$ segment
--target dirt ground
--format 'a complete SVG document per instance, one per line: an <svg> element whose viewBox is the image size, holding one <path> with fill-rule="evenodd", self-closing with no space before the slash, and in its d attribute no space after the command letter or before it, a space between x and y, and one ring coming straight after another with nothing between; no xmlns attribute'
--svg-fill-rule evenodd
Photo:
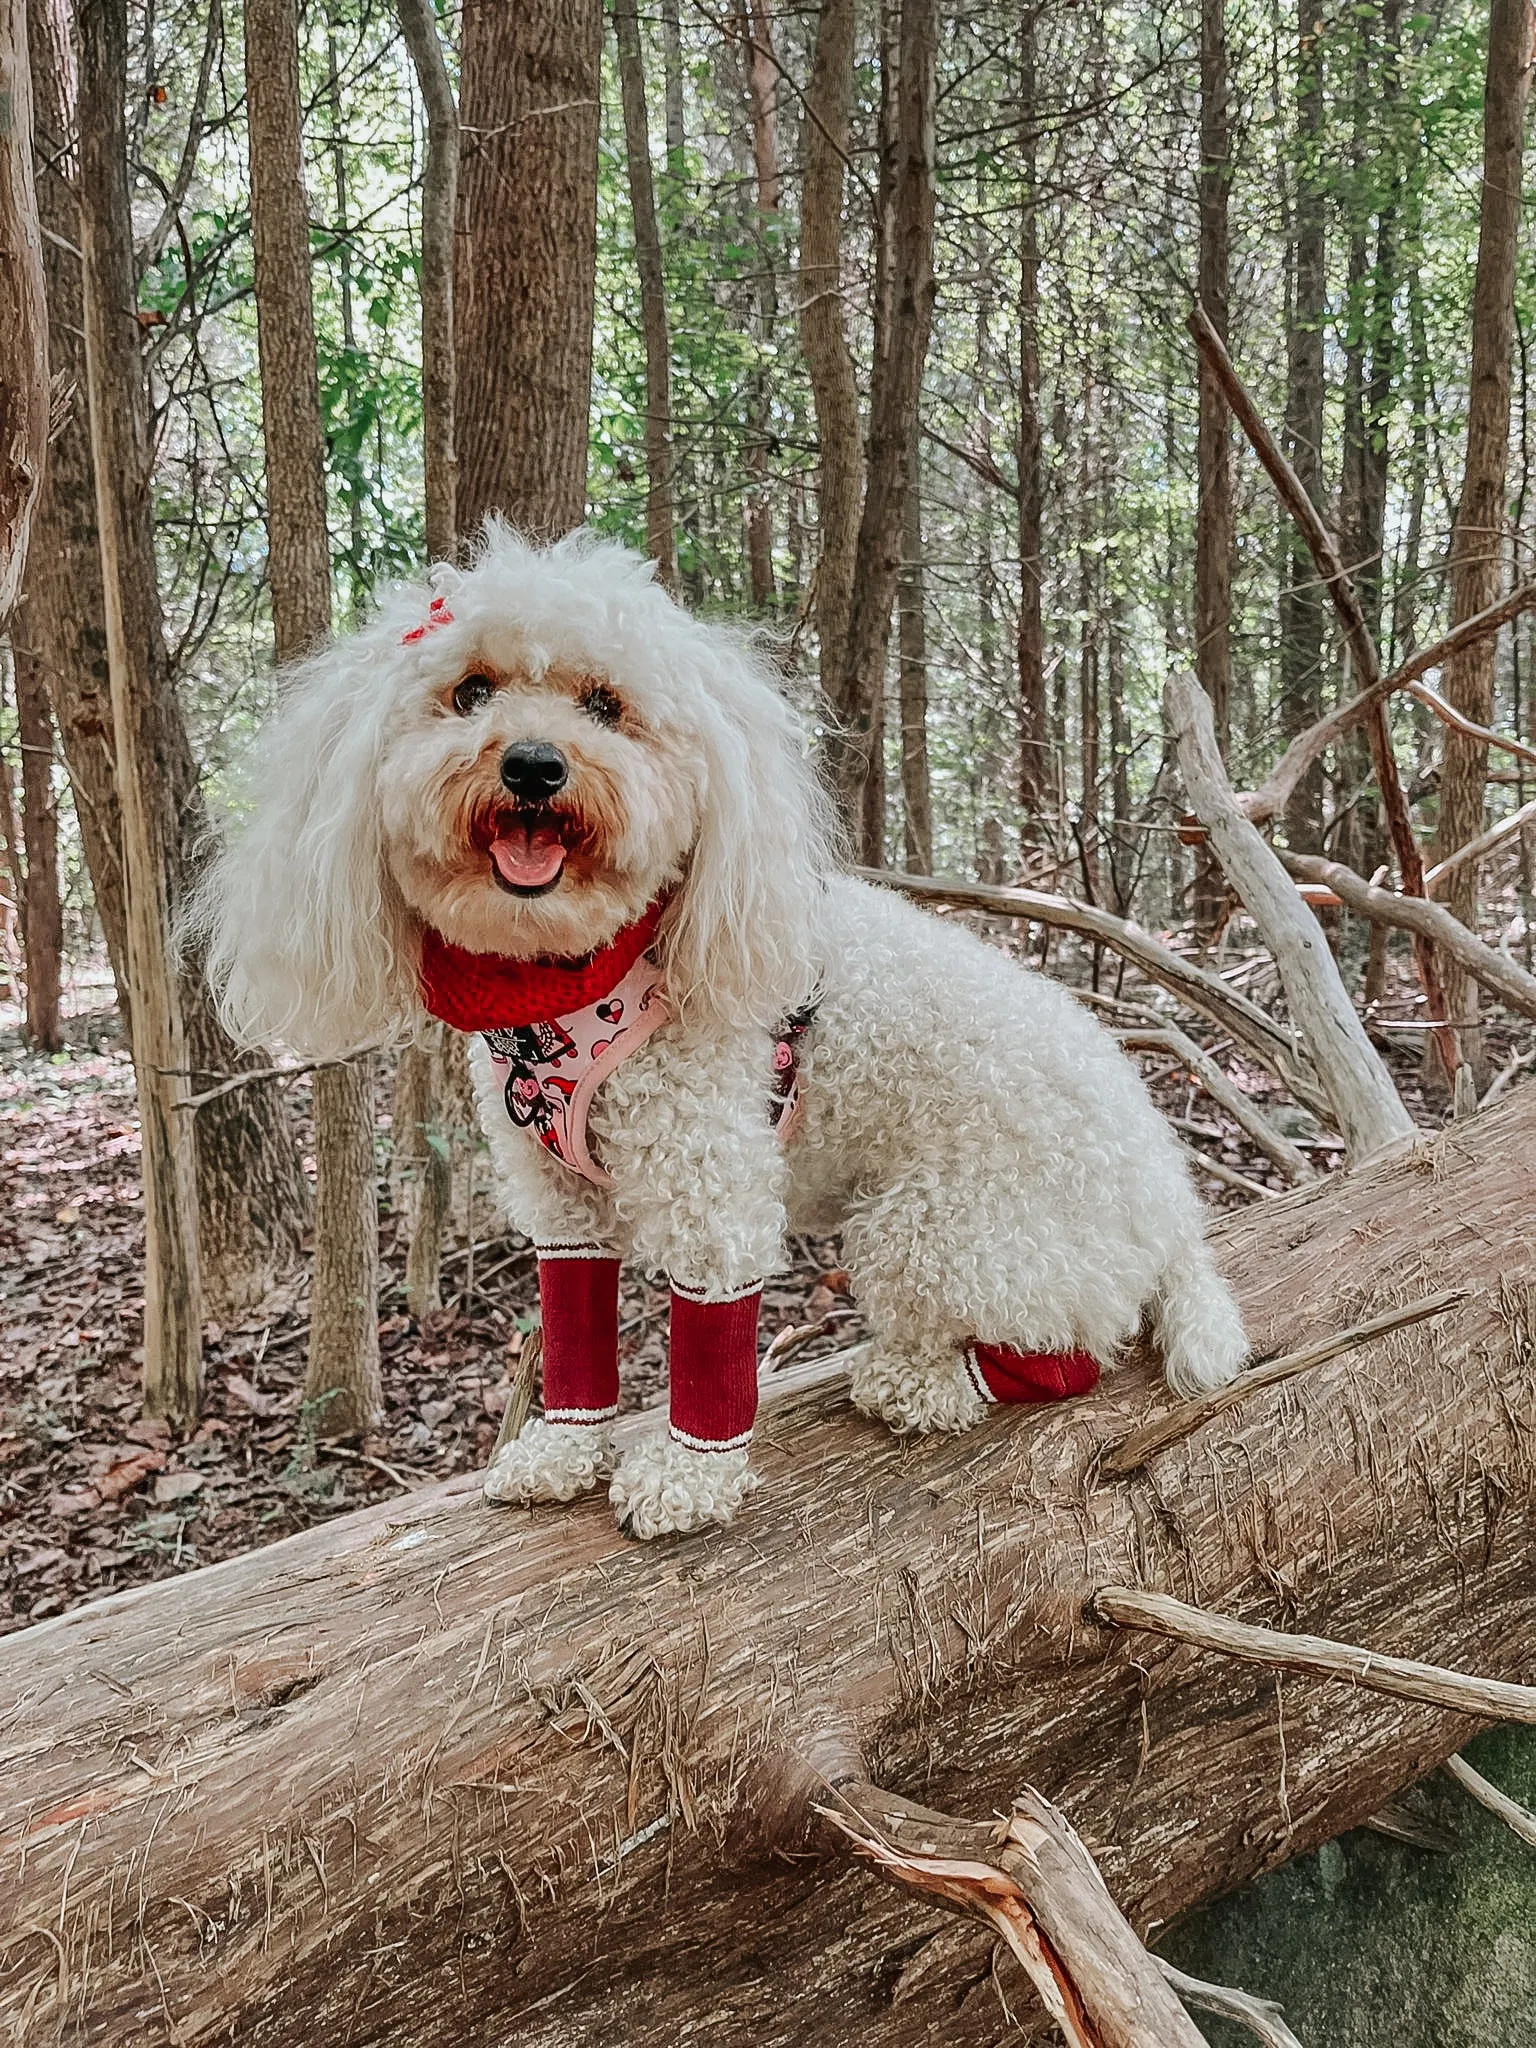
<svg viewBox="0 0 1536 2048"><path fill-rule="evenodd" d="M189 1442L173 1443L162 1425L142 1420L138 1388L142 1226L138 1136L131 1067L104 991L86 989L61 1053L40 1057L21 1042L14 1011L0 1010L0 1633L111 1591L176 1574L273 1540L352 1508L486 1462L508 1397L508 1369L537 1312L532 1251L497 1225L486 1190L477 1202L473 1251L464 1233L445 1256L445 1309L418 1327L404 1314L400 1220L388 1201L388 1075L380 1072L381 1339L386 1418L364 1443L325 1442L301 1401L307 1309L301 1274L247 1327L206 1329L204 1421ZM861 1329L833 1243L799 1242L792 1271L765 1291L763 1342L791 1328L822 1325L798 1357L856 1341ZM1265 1189L1282 1185L1263 1157L1165 1057L1142 1059L1154 1092L1191 1149ZM664 1398L666 1292L627 1275L620 1323L625 1406L640 1407ZM1385 1040L1422 1121L1437 1124L1445 1112L1417 1089L1417 1033ZM1274 1085L1223 1050L1223 1064L1263 1103ZM1201 1191L1218 1206L1259 1196L1199 1174ZM1311 1153L1323 1170L1339 1157L1325 1139ZM302 1131L307 1104L303 1081L291 1084Z"/></svg>

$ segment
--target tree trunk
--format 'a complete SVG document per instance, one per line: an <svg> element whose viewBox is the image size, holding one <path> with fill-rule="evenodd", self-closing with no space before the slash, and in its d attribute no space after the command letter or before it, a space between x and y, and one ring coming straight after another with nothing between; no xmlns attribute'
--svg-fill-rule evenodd
<svg viewBox="0 0 1536 2048"><path fill-rule="evenodd" d="M145 1234L144 1393L146 1410L183 1430L196 1421L200 1395L201 1321L194 1142L190 1117L174 1107L189 1070L169 927L169 871L174 855L162 794L170 782L155 682L163 652L148 489L146 400L140 365L125 121L128 34L126 0L80 0L80 174L85 350L105 615L117 798L125 892L125 962L131 1002L132 1044L141 1134Z"/></svg>
<svg viewBox="0 0 1536 2048"><path fill-rule="evenodd" d="M310 1334L304 1397L318 1434L325 1437L356 1436L372 1427L382 1411L377 1305L378 1239L373 1097L367 1058L318 1070L314 1077L317 1168Z"/></svg>
<svg viewBox="0 0 1536 2048"><path fill-rule="evenodd" d="M832 780L851 828L865 820L864 797L873 759L877 715L883 700L891 615L901 568L903 504L918 434L918 411L934 300L933 245L935 178L934 110L938 23L935 0L900 0L897 77L884 76L883 90L896 100L882 154L882 226L877 263L875 357L871 386L864 499L858 534L849 628L833 704L840 724L829 751Z"/></svg>
<svg viewBox="0 0 1536 2048"><path fill-rule="evenodd" d="M908 489L904 515L904 555L898 599L899 691L901 738L901 767L905 863L908 873L933 874L933 845L927 721L928 714L925 571L919 464L914 450L914 470Z"/></svg>
<svg viewBox="0 0 1536 2048"><path fill-rule="evenodd" d="M13 645L14 675L21 768L21 829L25 855L25 889L20 903L26 982L26 1032L32 1046L49 1053L61 1044L60 1012L63 930L58 867L57 813L53 789L54 730L45 681L38 661L25 643L25 613L21 631ZM34 534L43 522L34 518Z"/></svg>
<svg viewBox="0 0 1536 2048"><path fill-rule="evenodd" d="M0 1692L13 1701L0 1780L0 2013L106 2045L141 2035L146 2012L187 2048L237 2039L255 2048L513 2039L524 2047L838 2044L996 2041L990 1942L871 1880L810 1829L806 1806L863 1777L950 1812L987 1820L1031 1782L1063 1806L1138 1932L1358 1824L1468 1739L1467 1716L1318 1676L1286 1675L1094 1621L1089 1602L1106 1585L1173 1592L1214 1612L1514 1680L1536 1674L1533 1515L1536 1089L1414 1153L1218 1219L1212 1232L1259 1352L1287 1352L1422 1291L1464 1290L1439 1317L1248 1396L1123 1479L1101 1471L1104 1451L1168 1402L1147 1360L1126 1362L1094 1395L1057 1409L997 1412L970 1436L900 1442L855 1417L822 1368L770 1379L757 1456L766 1486L735 1529L665 1546L627 1545L604 1502L518 1513L485 1509L471 1474L191 1575L100 1602L0 1642Z"/></svg>
<svg viewBox="0 0 1536 2048"><path fill-rule="evenodd" d="M458 389L458 530L470 537L493 510L536 538L553 538L582 523L586 508L587 446L595 283L596 208L602 25L600 0L465 0L461 49L460 119L468 141L460 178L454 312Z"/></svg>
<svg viewBox="0 0 1536 2048"><path fill-rule="evenodd" d="M331 588L324 463L313 314L308 213L303 176L296 0L247 0L244 16L256 302L266 456L269 569L276 659L283 666L315 650L330 634ZM372 1088L366 1060L317 1072L314 1089L316 1188L310 1339L304 1395L325 1434L352 1433L372 1422L379 1406L376 1294L377 1216L372 1140Z"/></svg>
<svg viewBox="0 0 1536 2048"><path fill-rule="evenodd" d="M1027 839L1038 845L1044 839L1043 816L1050 798L1050 739L1044 668L1045 657L1042 609L1044 481L1039 349L1039 218L1038 139L1036 129L1036 29L1039 7L1027 5L1021 29L1020 104L1020 145L1024 184L1020 220L1019 363L1019 435L1018 442L1020 601L1017 645L1020 743L1019 791Z"/></svg>
<svg viewBox="0 0 1536 2048"><path fill-rule="evenodd" d="M458 113L444 58L432 0L398 0L400 18L428 115L428 153L423 184L422 265L422 359L423 449L428 554L436 561L451 561L456 553L455 367L453 341L454 237L460 146ZM449 1063L465 1064L463 1041L434 1020L399 1051L392 1119L393 1163L407 1228L406 1289L408 1310L418 1319L439 1307L442 1242L452 1202L453 1135L443 1104L454 1093Z"/></svg>
<svg viewBox="0 0 1536 2048"><path fill-rule="evenodd" d="M76 190L74 69L66 10L55 0L30 0L40 155L39 204L45 226L51 350L60 372L77 390L50 443L27 601L18 638L44 674L61 736L95 906L115 976L124 1031L132 1038L131 992L126 967L126 921L101 567L87 411L80 262L73 252L82 235ZM226 1323L252 1311L297 1253L309 1202L284 1098L276 1084L255 1084L204 1105L196 1114L199 1258L205 1308ZM172 909L206 846L208 825L186 727L160 630L148 503L141 495L130 540L149 560L145 593L157 610L147 643L163 767L152 794L163 807ZM195 1087L271 1061L265 1052L236 1050L215 1015L198 958L183 958L178 978L186 1054ZM141 452L134 467L141 474L149 459Z"/></svg>
<svg viewBox="0 0 1536 2048"><path fill-rule="evenodd" d="M1326 320L1326 169L1323 162L1324 102L1320 38L1315 0L1297 0L1297 84L1296 163L1291 305L1287 336L1286 453L1312 503L1322 512L1325 496L1322 449L1324 426L1324 331ZM1326 604L1305 539L1286 519L1284 581L1280 596L1280 731L1289 740L1315 722L1323 708L1323 662ZM1285 810L1286 839L1296 851L1318 852L1322 844L1323 771L1318 763L1299 784Z"/></svg>
<svg viewBox="0 0 1536 2048"><path fill-rule="evenodd" d="M453 342L454 237L460 152L459 118L443 55L432 0L398 0L399 14L427 114L428 130L427 159L423 181L421 283L423 442L427 550L433 561L449 561L456 552L455 364Z"/></svg>
<svg viewBox="0 0 1536 2048"><path fill-rule="evenodd" d="M648 553L657 565L659 578L671 591L676 589L677 573L671 470L670 342L661 247L653 188L647 100L637 0L615 0L613 15L618 54L629 186L640 296L645 362L646 408L644 439L647 473L646 525Z"/></svg>
<svg viewBox="0 0 1536 2048"><path fill-rule="evenodd" d="M1478 252L1474 286L1465 465L1450 553L1452 624L1458 623L1495 601L1502 586L1506 538L1505 481L1510 417L1514 298L1521 210L1523 127L1531 80L1533 18L1529 0L1492 0L1484 100L1484 156ZM1444 739L1436 859L1442 859L1482 831L1488 750L1483 743L1449 731ZM1447 662L1443 692L1456 709L1485 727L1493 720L1495 642L1490 637ZM1476 924L1477 863L1467 862L1446 892L1447 905L1465 924ZM1453 968L1445 984L1450 1015L1477 1025L1477 989ZM1462 1049L1481 1081L1487 1064L1480 1031L1474 1028L1463 1032Z"/></svg>
<svg viewBox="0 0 1536 2048"><path fill-rule="evenodd" d="M1234 533L1228 404L1204 357L1198 363L1198 434L1195 585L1195 664L1197 676L1211 701L1218 740L1224 758L1230 742L1231 664L1230 660L1231 582ZM1225 345L1228 336L1230 151L1231 139L1225 0L1201 0L1200 77L1200 164L1198 178L1198 298ZM1207 848L1195 856L1194 914L1197 932L1206 940L1219 928L1225 905L1225 881Z"/></svg>
<svg viewBox="0 0 1536 2048"><path fill-rule="evenodd" d="M1225 755L1230 736L1230 615L1233 518L1228 404L1203 357L1199 364L1198 494L1196 548L1196 671L1212 703L1219 742ZM1225 346L1228 338L1229 248L1228 204L1232 179L1225 0L1201 0L1198 298Z"/></svg>
<svg viewBox="0 0 1536 2048"><path fill-rule="evenodd" d="M661 0L667 169L669 179L681 182L686 174L685 154L686 146L683 65L679 0Z"/></svg>
<svg viewBox="0 0 1536 2048"><path fill-rule="evenodd" d="M83 338L84 318L79 247L82 236L77 190L75 65L66 0L28 0L39 163L38 204L43 225L50 353L56 375L74 389L49 445L26 598L17 623L18 656L37 662L47 683L59 731L96 910L114 973L125 1034L131 1034L120 829L118 824L101 561L92 471Z"/></svg>
<svg viewBox="0 0 1536 2048"><path fill-rule="evenodd" d="M48 334L41 235L33 164L33 101L25 0L0 0L0 250L5 253L0 265L0 626L6 623L21 593L33 515L43 474L49 419Z"/></svg>
<svg viewBox="0 0 1536 2048"><path fill-rule="evenodd" d="M829 702L835 702L850 617L862 487L857 381L847 336L841 274L845 155L848 150L855 33L855 0L822 0L804 126L804 167L800 255L800 341L811 385L817 425L819 553L815 602L822 690Z"/></svg>
<svg viewBox="0 0 1536 2048"><path fill-rule="evenodd" d="M768 476L770 396L767 369L776 314L775 241L769 225L777 217L780 201L776 107L778 74L773 55L771 18L765 0L746 0L736 16L745 62L756 187L757 279L754 290L754 336L758 353L750 381L746 437L746 460L750 482L746 499L748 572L751 602L755 609L766 609L774 601L773 509Z"/></svg>

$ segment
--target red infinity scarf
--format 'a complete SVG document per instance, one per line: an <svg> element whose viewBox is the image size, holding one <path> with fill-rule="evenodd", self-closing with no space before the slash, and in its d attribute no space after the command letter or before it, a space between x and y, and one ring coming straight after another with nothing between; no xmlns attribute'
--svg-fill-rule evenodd
<svg viewBox="0 0 1536 2048"><path fill-rule="evenodd" d="M581 960L521 959L472 952L457 946L428 926L423 932L419 976L420 996L429 1013L463 1033L476 1033L544 1022L570 1015L608 996L653 943L668 900L659 897L638 920L622 929L609 944Z"/></svg>

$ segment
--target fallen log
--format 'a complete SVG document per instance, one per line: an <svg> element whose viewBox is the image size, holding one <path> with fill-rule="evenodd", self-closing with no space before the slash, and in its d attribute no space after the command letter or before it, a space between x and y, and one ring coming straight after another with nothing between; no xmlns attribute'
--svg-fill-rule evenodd
<svg viewBox="0 0 1536 2048"><path fill-rule="evenodd" d="M1219 1219L1212 1232L1261 1356L1288 1354L1402 1304L1456 1288L1456 1304L1255 1392L1157 1451L1129 1478L1100 1473L1104 1450L1169 1406L1150 1358L1131 1358L1091 1397L1050 1411L1001 1413L962 1438L903 1443L853 1414L820 1367L771 1378L758 1456L765 1484L733 1529L665 1546L626 1545L603 1502L532 1512L487 1509L467 1476L175 1581L117 1596L0 1641L0 2020L17 2040L296 2048L518 2041L520 2048L760 2044L990 2042L1000 2032L988 1929L975 1935L854 1864L814 1813L855 1781L985 1824L1034 1784L1065 1813L1137 1933L1360 1822L1463 1745L1479 1724L1463 1713L1100 1623L1091 1604L1107 1587L1166 1594L1208 1613L1518 1684L1536 1676L1536 1243L1536 1088L1410 1152Z"/></svg>

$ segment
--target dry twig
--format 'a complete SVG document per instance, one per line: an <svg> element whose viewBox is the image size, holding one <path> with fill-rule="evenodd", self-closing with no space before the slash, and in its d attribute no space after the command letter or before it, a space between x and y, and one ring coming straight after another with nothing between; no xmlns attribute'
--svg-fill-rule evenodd
<svg viewBox="0 0 1536 2048"><path fill-rule="evenodd" d="M1473 1768L1458 1754L1445 1760L1444 1769L1472 1798L1502 1821L1527 1845L1536 1848L1536 1815L1503 1792Z"/></svg>
<svg viewBox="0 0 1536 2048"><path fill-rule="evenodd" d="M1089 1603L1092 1616L1112 1626L1144 1630L1266 1667L1301 1671L1346 1680L1366 1688L1476 1717L1536 1725L1536 1688L1484 1678L1319 1637L1285 1633L1242 1622L1195 1607L1163 1594L1120 1587L1101 1588Z"/></svg>
<svg viewBox="0 0 1536 2048"><path fill-rule="evenodd" d="M1156 1026L1121 1030L1117 1035L1122 1045L1139 1050L1164 1050L1173 1054L1216 1102L1226 1109L1270 1161L1294 1184L1315 1178L1315 1170L1293 1143L1278 1132L1247 1095L1237 1087L1209 1054L1177 1026L1161 1023Z"/></svg>
<svg viewBox="0 0 1536 2048"><path fill-rule="evenodd" d="M1122 1477L1141 1469L1155 1453L1182 1439L1209 1420L1260 1392L1396 1330L1410 1327L1446 1312L1466 1298L1465 1291L1452 1289L1426 1296L1398 1308L1382 1312L1289 1353L1251 1366L1225 1387L1203 1398L1185 1403L1131 1432L1102 1458L1100 1472Z"/></svg>
<svg viewBox="0 0 1536 2048"><path fill-rule="evenodd" d="M1159 1956L1156 1960L1168 1982L1187 2004L1231 2020L1253 2032L1269 2048L1303 2048L1301 2044L1285 2023L1282 2008L1276 2003L1233 1988L1214 1984L1189 1976Z"/></svg>

